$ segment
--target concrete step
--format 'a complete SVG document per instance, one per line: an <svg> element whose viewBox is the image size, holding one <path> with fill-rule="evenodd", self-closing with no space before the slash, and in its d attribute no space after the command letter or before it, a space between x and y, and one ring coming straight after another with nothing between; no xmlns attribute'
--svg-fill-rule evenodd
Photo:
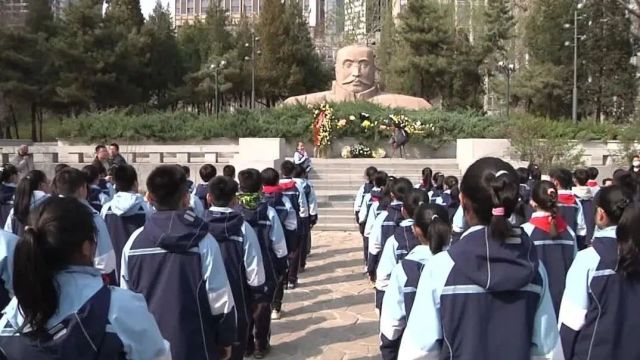
<svg viewBox="0 0 640 360"><path fill-rule="evenodd" d="M318 212L320 217L323 218L326 216L341 216L350 217L355 222L353 206L349 207L319 207Z"/></svg>
<svg viewBox="0 0 640 360"><path fill-rule="evenodd" d="M355 220L353 216L354 215L349 216L337 215L327 215L319 217L319 223L330 224L344 224L346 225L355 224Z"/></svg>
<svg viewBox="0 0 640 360"><path fill-rule="evenodd" d="M359 230L357 224L356 225L354 221L352 224L345 224L337 223L339 224L324 223L321 219L316 226L314 226L313 230L316 231L355 231L357 232Z"/></svg>

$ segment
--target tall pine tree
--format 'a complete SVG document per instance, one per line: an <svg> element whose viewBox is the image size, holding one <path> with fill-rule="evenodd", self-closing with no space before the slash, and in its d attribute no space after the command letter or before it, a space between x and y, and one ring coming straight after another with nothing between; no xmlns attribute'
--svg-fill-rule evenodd
<svg viewBox="0 0 640 360"><path fill-rule="evenodd" d="M393 78L391 68L392 64L396 58L398 49L395 25L391 6L388 6L385 11L380 36L380 41L376 49L376 64L379 70L379 83L382 89L386 90Z"/></svg>

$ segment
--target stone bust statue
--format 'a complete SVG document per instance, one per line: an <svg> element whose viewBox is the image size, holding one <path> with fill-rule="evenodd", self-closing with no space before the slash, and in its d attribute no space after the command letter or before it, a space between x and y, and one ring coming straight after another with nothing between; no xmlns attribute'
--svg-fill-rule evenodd
<svg viewBox="0 0 640 360"><path fill-rule="evenodd" d="M341 48L337 53L335 68L336 79L333 83L332 90L292 97L285 100L284 105L292 105L297 103L314 105L324 102L338 102L360 100L369 101L387 107L397 107L411 109L427 109L432 107L425 99L405 95L382 93L375 82L375 73L376 69L373 49L363 46L354 45Z"/></svg>

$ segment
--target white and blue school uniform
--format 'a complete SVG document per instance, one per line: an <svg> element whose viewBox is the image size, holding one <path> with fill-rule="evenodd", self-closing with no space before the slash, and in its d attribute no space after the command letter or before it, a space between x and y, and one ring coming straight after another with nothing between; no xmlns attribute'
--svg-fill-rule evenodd
<svg viewBox="0 0 640 360"><path fill-rule="evenodd" d="M562 347L566 359L640 359L640 343L637 339L637 333L640 328L640 316L638 316L638 305L640 301L640 283L636 280L630 279L618 271L618 251L616 226L596 230L591 247L581 251L577 255L567 275L566 287L562 300L559 318Z"/></svg>
<svg viewBox="0 0 640 360"><path fill-rule="evenodd" d="M364 236L368 239L371 237L371 232L372 232L375 221L378 216L382 211L380 207L380 203L379 200L374 200L368 212L367 217L365 224Z"/></svg>
<svg viewBox="0 0 640 360"><path fill-rule="evenodd" d="M9 213L7 220L4 226L4 230L12 233L20 237L24 231L24 224L21 224L20 221L15 218L13 208L12 208ZM30 209L33 209L49 198L50 195L44 192L39 190L35 190L32 194L30 206Z"/></svg>
<svg viewBox="0 0 640 360"><path fill-rule="evenodd" d="M128 192L119 192L114 195L112 200L103 206L102 210L100 215L104 220L111 238L116 257L117 278L119 279L121 261L123 248L133 233L144 225L146 220L152 213L151 208L142 196L136 193Z"/></svg>
<svg viewBox="0 0 640 360"><path fill-rule="evenodd" d="M434 188L434 189L428 192L429 200L430 203L435 204L442 205L446 205L445 202L444 195L445 191L442 189L438 189Z"/></svg>
<svg viewBox="0 0 640 360"><path fill-rule="evenodd" d="M15 247L18 240L17 236L9 232L0 229L0 304L0 308L3 309L14 295L13 290L13 262Z"/></svg>
<svg viewBox="0 0 640 360"><path fill-rule="evenodd" d="M100 212L103 206L112 199L97 185L90 185L89 190L88 200L90 204L96 211Z"/></svg>
<svg viewBox="0 0 640 360"><path fill-rule="evenodd" d="M308 206L308 227L305 229L306 233L306 238L302 240L301 258L300 260L301 268L306 268L306 260L309 253L310 255L311 245L311 227L317 223L318 217L318 213L317 196L312 184L308 180L300 178L295 178L294 180L303 190Z"/></svg>
<svg viewBox="0 0 640 360"><path fill-rule="evenodd" d="M191 193L193 195L201 201L203 206L206 210L208 207L206 198L208 193L208 183L201 183L196 185Z"/></svg>
<svg viewBox="0 0 640 360"><path fill-rule="evenodd" d="M16 184L12 183L2 183L2 186L0 188L0 223L3 227L6 222L13 207L13 201L16 188Z"/></svg>
<svg viewBox="0 0 640 360"><path fill-rule="evenodd" d="M423 268L433 255L428 245L418 245L394 268L391 274L382 305L380 316L380 338L381 342L380 349L383 360L393 360L397 359L400 344L407 320L411 313L415 298L416 290Z"/></svg>
<svg viewBox="0 0 640 360"><path fill-rule="evenodd" d="M201 200L194 195L190 193L190 197L189 206L192 211L198 216L200 217L204 217L205 213L205 209L203 204Z"/></svg>
<svg viewBox="0 0 640 360"><path fill-rule="evenodd" d="M452 221L452 236L451 243L452 245L459 240L462 235L469 227L467 222L464 216L464 213L462 205L459 205L453 216Z"/></svg>
<svg viewBox="0 0 640 360"><path fill-rule="evenodd" d="M376 218L370 234L368 247L369 251L367 264L368 272L371 273L375 273L379 262L380 254L384 248L386 241L395 233L395 229L403 219L401 211L403 205L401 201L393 200Z"/></svg>
<svg viewBox="0 0 640 360"><path fill-rule="evenodd" d="M596 208L593 189L587 186L577 186L572 188L572 192L576 197L582 209L586 231L586 236L582 238L578 245L578 249L581 250L589 246L594 234L596 228L595 219L595 212Z"/></svg>
<svg viewBox="0 0 640 360"><path fill-rule="evenodd" d="M174 359L192 359L217 358L217 346L230 346L235 340L236 313L234 300L219 246L216 240L208 231L208 224L187 209L176 211L159 211L151 215L143 227L134 232L123 250L120 286L142 294L149 305L149 309L158 323L161 333L172 345L171 351Z"/></svg>
<svg viewBox="0 0 640 360"><path fill-rule="evenodd" d="M558 341L557 322L548 288L547 273L537 258L534 245L527 235L517 228L513 229L511 237L502 241L492 238L489 227L475 226L468 229L461 238L446 251L433 256L425 267L419 281L414 304L401 342L398 359L465 359L488 360L500 359L521 360L535 358L550 359Z"/></svg>
<svg viewBox="0 0 640 360"><path fill-rule="evenodd" d="M289 258L289 264L288 283L297 284L302 252L304 244L307 241L309 229L309 207L304 190L300 183L291 178L281 178L279 184L282 190L283 196L289 199L297 215L297 224L296 239L290 244L288 244L288 249L290 253Z"/></svg>
<svg viewBox="0 0 640 360"><path fill-rule="evenodd" d="M375 288L381 291L385 291L388 285L391 274L396 265L407 256L410 251L420 243L413 231L414 219L405 219L400 222L399 226L397 226L392 236L388 238L381 254L379 263L376 272L376 281Z"/></svg>
<svg viewBox="0 0 640 360"><path fill-rule="evenodd" d="M578 199L571 190L558 189L558 205L559 213L576 235L579 244L584 241L584 239L587 235L587 229L582 206Z"/></svg>
<svg viewBox="0 0 640 360"><path fill-rule="evenodd" d="M58 293L58 310L47 322L48 333L38 340L33 341L17 334L24 320L16 297L4 310L0 325L0 348L8 359L46 360L51 359L104 359L159 360L171 359L169 343L164 340L152 315L150 314L143 296L124 289L109 287L104 285L99 269L83 266L71 266L55 275Z"/></svg>
<svg viewBox="0 0 640 360"><path fill-rule="evenodd" d="M577 253L576 237L574 232L565 222L561 217L556 217L556 228L558 235L556 239L550 238L551 214L539 211L533 213L530 221L522 225L523 230L533 242L539 259L545 267L549 281L549 290L556 314L557 316L559 310L563 292L565 287L566 275Z"/></svg>
<svg viewBox="0 0 640 360"><path fill-rule="evenodd" d="M114 272L116 268L116 257L111 238L105 223L99 213L85 200L79 200L92 212L92 219L95 227L96 253L94 259L94 266L104 274L110 274Z"/></svg>
<svg viewBox="0 0 640 360"><path fill-rule="evenodd" d="M363 195L362 203L360 209L358 213L358 224L366 224L373 204L377 202L381 196L382 189L378 187L373 187L370 192Z"/></svg>
<svg viewBox="0 0 640 360"><path fill-rule="evenodd" d="M248 334L251 317L251 303L269 301L264 268L264 261L261 253L259 241L253 229L244 219L240 213L230 208L212 206L206 213L205 219L209 226L208 230L218 242L235 302L237 314L237 336L232 348L232 359L241 359L247 347Z"/></svg>
<svg viewBox="0 0 640 360"><path fill-rule="evenodd" d="M364 195L368 193L370 193L374 186L374 184L370 182L367 182L362 185L361 185L356 194L356 196L354 200L354 214L356 218L357 220L358 218L358 214L360 210L363 203Z"/></svg>

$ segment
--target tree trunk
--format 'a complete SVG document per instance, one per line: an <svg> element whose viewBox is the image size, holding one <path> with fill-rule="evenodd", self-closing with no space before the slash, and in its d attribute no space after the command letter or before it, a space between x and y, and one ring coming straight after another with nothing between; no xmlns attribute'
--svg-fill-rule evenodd
<svg viewBox="0 0 640 360"><path fill-rule="evenodd" d="M41 108L38 112L39 131L39 141L42 142L43 140L43 111Z"/></svg>
<svg viewBox="0 0 640 360"><path fill-rule="evenodd" d="M31 138L33 142L37 141L37 105L34 101L31 104Z"/></svg>
<svg viewBox="0 0 640 360"><path fill-rule="evenodd" d="M16 139L19 139L20 137L18 127L17 119L13 105L10 105L10 111L11 113L14 126L15 127Z"/></svg>

